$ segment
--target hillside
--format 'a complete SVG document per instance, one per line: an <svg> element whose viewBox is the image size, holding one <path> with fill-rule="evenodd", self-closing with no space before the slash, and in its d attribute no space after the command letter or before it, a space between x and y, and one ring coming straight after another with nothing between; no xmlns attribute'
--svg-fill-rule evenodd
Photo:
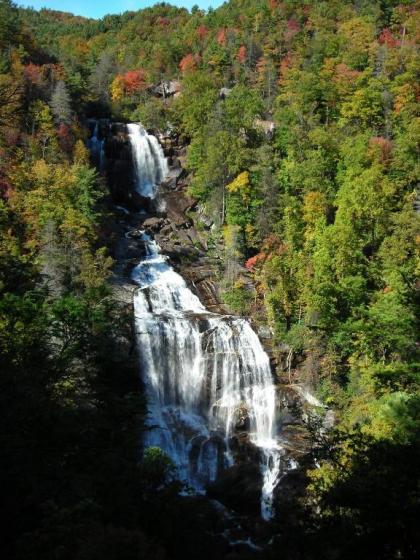
<svg viewBox="0 0 420 560"><path fill-rule="evenodd" d="M151 8L93 20L50 10L17 9L10 0L0 0L0 353L3 419L2 434L9 457L2 462L1 479L6 492L2 511L9 521L3 550L12 558L183 558L170 539L189 541L187 559L204 534L211 533L209 513L188 532L188 521L196 518L196 510L178 496L176 483L167 483L165 457L149 457L138 463L136 443L146 404L138 389L130 319L109 288L118 226L105 177L97 172L86 148L89 118L142 123L148 131L169 138L177 164L182 168L183 188L203 218L201 235L212 253L224 304L267 333L279 381L308 389L335 414L336 424L327 434L308 419L313 454L305 467L304 484L287 505L280 501L271 528L275 543L259 557L294 559L415 558L418 552L420 408L418 323L419 311L419 215L418 211L419 149L419 7L415 1L231 0L216 10L181 9L162 2ZM177 517L184 511L185 526Z"/></svg>

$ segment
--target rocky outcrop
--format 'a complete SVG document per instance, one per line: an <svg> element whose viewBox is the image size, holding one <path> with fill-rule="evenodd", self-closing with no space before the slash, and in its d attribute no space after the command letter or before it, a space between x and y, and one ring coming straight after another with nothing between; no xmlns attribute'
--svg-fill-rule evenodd
<svg viewBox="0 0 420 560"><path fill-rule="evenodd" d="M186 190L187 175L182 166L182 159L185 155L185 147L178 144L178 139L167 135L160 138L166 154L170 154L170 174L161 186L158 207L153 208L133 193L132 161L126 126L114 123L109 129L106 144L106 173L118 214L119 240L115 250L116 265L114 283L119 299L129 303L136 288L130 278L132 269L146 253L140 232L145 230L154 237L173 266L183 277L209 311L221 314L229 314L229 309L221 302L219 282L221 261L214 252L211 256L208 251L209 233L213 225ZM281 428L285 464L289 465L290 474L283 476L276 493L284 507L288 500L283 496L288 492L292 497L294 485L302 484L302 478L297 467L305 462L310 444L304 421L306 415L316 407L294 383L287 360L290 350L286 347L279 353L273 342L270 330L265 324L254 324L266 349L273 357L272 364L279 372L277 419ZM259 512L261 480L257 457L251 460L249 453L255 453L255 447L250 445L246 427L248 421L246 412L238 411L237 431L231 445L235 457L240 459L236 466L226 470L216 483L209 487L209 496L220 500L230 507L247 514L255 515ZM141 207L143 212L132 212Z"/></svg>
<svg viewBox="0 0 420 560"><path fill-rule="evenodd" d="M157 97L165 98L170 97L176 97L180 95L182 89L181 82L177 80L172 80L168 81L163 81L156 85L152 86L149 90L151 93Z"/></svg>

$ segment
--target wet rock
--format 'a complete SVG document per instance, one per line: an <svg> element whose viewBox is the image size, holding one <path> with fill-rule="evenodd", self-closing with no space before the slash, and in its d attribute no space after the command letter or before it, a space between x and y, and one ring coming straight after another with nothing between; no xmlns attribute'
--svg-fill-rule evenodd
<svg viewBox="0 0 420 560"><path fill-rule="evenodd" d="M142 223L142 227L146 230L154 233L160 230L162 227L164 223L164 219L163 218L155 217L150 217L152 218L148 218Z"/></svg>
<svg viewBox="0 0 420 560"><path fill-rule="evenodd" d="M249 462L232 466L221 474L217 481L209 485L207 491L207 495L211 498L216 499L234 509L245 513L258 515L260 510L261 483L262 483L260 470L258 464Z"/></svg>
<svg viewBox="0 0 420 560"><path fill-rule="evenodd" d="M277 515L281 518L286 515L289 523L296 510L296 505L303 496L308 481L303 469L294 469L283 476L274 493L274 503Z"/></svg>
<svg viewBox="0 0 420 560"><path fill-rule="evenodd" d="M172 162L172 166L167 176L163 182L162 181L161 187L170 190L177 190L179 180L183 177L185 177L185 171L181 166L178 158L175 158L176 165L174 168L174 162Z"/></svg>
<svg viewBox="0 0 420 560"><path fill-rule="evenodd" d="M144 210L147 212L153 211L153 205L151 199L147 197L142 196L135 191L131 189L129 195L129 200L131 204L135 209L140 210Z"/></svg>

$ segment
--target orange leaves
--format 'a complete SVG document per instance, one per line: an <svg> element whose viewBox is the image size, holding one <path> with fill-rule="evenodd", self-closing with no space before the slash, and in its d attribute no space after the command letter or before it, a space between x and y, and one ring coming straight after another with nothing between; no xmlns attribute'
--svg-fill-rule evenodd
<svg viewBox="0 0 420 560"><path fill-rule="evenodd" d="M418 101L419 95L419 91L416 87L409 83L407 83L395 88L394 109L395 113L398 114L402 113L407 107L414 106Z"/></svg>
<svg viewBox="0 0 420 560"><path fill-rule="evenodd" d="M262 245L262 251L256 255L252 257L245 262L245 266L248 270L252 270L259 265L263 265L266 261L270 261L275 256L283 256L287 254L287 245L283 243L279 237L274 234L270 234L264 241Z"/></svg>
<svg viewBox="0 0 420 560"><path fill-rule="evenodd" d="M132 95L143 91L147 88L146 73L142 68L137 70L132 70L127 72L123 75L119 74L114 78L110 88L112 100L117 101L126 95Z"/></svg>
<svg viewBox="0 0 420 560"><path fill-rule="evenodd" d="M60 146L64 152L70 153L73 148L73 139L70 127L62 121L59 126L57 133L58 138Z"/></svg>
<svg viewBox="0 0 420 560"><path fill-rule="evenodd" d="M144 70L140 69L138 70L134 70L126 72L123 77L123 82L125 91L130 94L139 92L143 90L147 87L146 80L146 74Z"/></svg>
<svg viewBox="0 0 420 560"><path fill-rule="evenodd" d="M381 136L376 137L372 137L369 142L369 146L371 149L371 153L375 154L379 154L379 156L381 163L388 163L391 158L393 147L392 141Z"/></svg>
<svg viewBox="0 0 420 560"><path fill-rule="evenodd" d="M335 67L333 76L332 81L336 87L339 94L344 96L348 94L353 90L356 85L357 78L361 75L361 71L350 69L345 63L340 63Z"/></svg>
<svg viewBox="0 0 420 560"><path fill-rule="evenodd" d="M237 61L241 64L243 64L246 62L247 58L247 50L245 46L243 44L239 49L237 54L236 57Z"/></svg>
<svg viewBox="0 0 420 560"><path fill-rule="evenodd" d="M226 45L227 34L226 29L219 29L217 33L216 39L219 45L224 46Z"/></svg>
<svg viewBox="0 0 420 560"><path fill-rule="evenodd" d="M249 270L253 270L256 265L265 261L266 257L265 253L258 253L258 254L248 259L245 263L245 267Z"/></svg>
<svg viewBox="0 0 420 560"><path fill-rule="evenodd" d="M287 73L288 71L292 66L293 59L292 58L292 53L289 51L286 55L282 60L280 64L279 79L279 84L282 84L286 78Z"/></svg>
<svg viewBox="0 0 420 560"><path fill-rule="evenodd" d="M306 224L314 224L317 220L325 215L327 207L327 203L325 195L321 192L317 191L311 191L305 195L304 199L303 212L303 217Z"/></svg>
<svg viewBox="0 0 420 560"><path fill-rule="evenodd" d="M194 55L191 53L183 57L179 64L179 67L182 73L186 73L191 72L196 69L197 66L200 61L200 57L198 55Z"/></svg>
<svg viewBox="0 0 420 560"><path fill-rule="evenodd" d="M200 41L204 41L204 40L208 34L208 30L205 25L200 25L197 30L197 35Z"/></svg>
<svg viewBox="0 0 420 560"><path fill-rule="evenodd" d="M42 81L42 77L43 71L41 66L31 63L30 63L24 67L24 74L25 78L30 85L40 85Z"/></svg>
<svg viewBox="0 0 420 560"><path fill-rule="evenodd" d="M357 70L353 70L349 68L346 64L340 62L335 68L335 80L346 82L353 82L357 77L361 75L361 72Z"/></svg>

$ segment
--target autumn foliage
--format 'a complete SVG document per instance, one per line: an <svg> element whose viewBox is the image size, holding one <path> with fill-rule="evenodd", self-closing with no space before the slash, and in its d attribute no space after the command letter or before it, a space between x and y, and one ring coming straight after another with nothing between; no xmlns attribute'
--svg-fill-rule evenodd
<svg viewBox="0 0 420 560"><path fill-rule="evenodd" d="M131 70L122 75L118 73L111 84L111 95L114 101L120 99L126 95L133 95L139 93L147 88L146 73L142 68L137 70Z"/></svg>
<svg viewBox="0 0 420 560"><path fill-rule="evenodd" d="M393 146L392 141L388 139L381 136L372 137L369 142L370 147L374 153L379 153L379 158L382 163L387 163L390 159L392 155Z"/></svg>
<svg viewBox="0 0 420 560"><path fill-rule="evenodd" d="M236 57L238 62L243 65L246 61L247 57L247 50L245 46L243 44L239 49Z"/></svg>
<svg viewBox="0 0 420 560"><path fill-rule="evenodd" d="M192 71L195 70L200 60L200 58L198 55L194 55L190 53L183 57L179 64L179 67L182 73L187 73Z"/></svg>
<svg viewBox="0 0 420 560"><path fill-rule="evenodd" d="M391 31L388 29L384 29L381 33L379 37L379 43L385 45L389 48L393 48L397 47L400 43L393 35Z"/></svg>

